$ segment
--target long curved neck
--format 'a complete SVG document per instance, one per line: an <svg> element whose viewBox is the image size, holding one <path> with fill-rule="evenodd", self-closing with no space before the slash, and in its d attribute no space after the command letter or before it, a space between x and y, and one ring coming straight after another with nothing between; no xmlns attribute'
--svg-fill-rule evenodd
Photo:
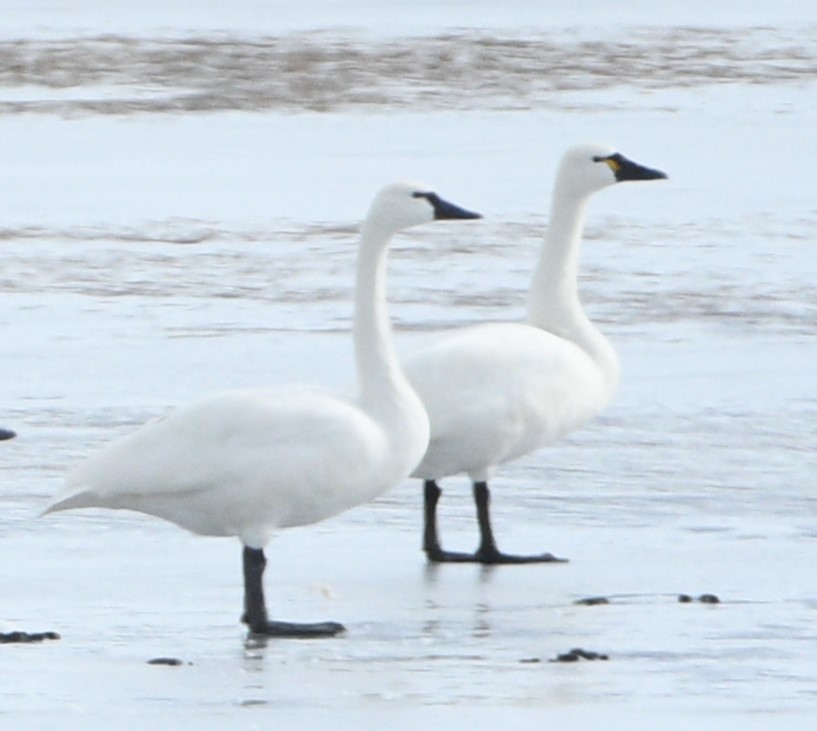
<svg viewBox="0 0 817 731"><path fill-rule="evenodd" d="M393 415L395 407L399 408L406 398L416 399L400 367L393 344L386 297L386 278L387 244L392 234L381 230L377 225L367 221L363 226L357 268L353 329L355 356L358 378L360 403L365 410L376 416Z"/></svg>
<svg viewBox="0 0 817 731"><path fill-rule="evenodd" d="M571 195L560 188L557 181L552 203L549 226L533 278L527 305L527 320L529 324L571 341L580 347L601 367L611 382L615 382L618 374L618 362L614 350L604 336L591 322L583 310L578 292L578 272L580 241L583 233L585 212L588 196Z"/></svg>
<svg viewBox="0 0 817 731"><path fill-rule="evenodd" d="M537 327L568 337L577 324L586 320L578 295L578 268L579 246L584 224L584 218L587 199L568 196L560 194L558 184L552 202L549 225L534 275L528 301L528 322Z"/></svg>

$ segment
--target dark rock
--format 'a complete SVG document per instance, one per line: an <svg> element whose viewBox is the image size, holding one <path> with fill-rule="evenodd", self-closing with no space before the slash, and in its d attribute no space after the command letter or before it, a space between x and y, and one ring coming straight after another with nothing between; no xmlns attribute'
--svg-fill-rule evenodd
<svg viewBox="0 0 817 731"><path fill-rule="evenodd" d="M602 596L596 597L589 597L577 600L575 603L576 605L589 606L605 605L610 603L608 599Z"/></svg>
<svg viewBox="0 0 817 731"><path fill-rule="evenodd" d="M51 631L31 633L22 631L14 631L6 633L0 633L0 643L4 644L19 643L30 643L41 642L45 640L59 640L60 636L58 632Z"/></svg>
<svg viewBox="0 0 817 731"><path fill-rule="evenodd" d="M581 659L590 660L600 660L604 661L609 660L609 655L592 651L588 651L581 648L572 648L569 652L560 654L554 659L550 660L550 662L576 662Z"/></svg>
<svg viewBox="0 0 817 731"><path fill-rule="evenodd" d="M185 664L182 660L178 658L166 657L158 657L152 659L148 661L148 664L153 665L180 666Z"/></svg>
<svg viewBox="0 0 817 731"><path fill-rule="evenodd" d="M720 603L720 599L714 594L707 593L700 595L697 599L698 602L709 604L716 604ZM690 603L696 600L692 596L685 594L680 594L677 600L682 603Z"/></svg>

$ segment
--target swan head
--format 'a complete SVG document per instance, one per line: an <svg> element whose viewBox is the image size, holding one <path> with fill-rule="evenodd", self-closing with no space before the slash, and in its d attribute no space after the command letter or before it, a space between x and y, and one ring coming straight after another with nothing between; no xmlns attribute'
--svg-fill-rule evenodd
<svg viewBox="0 0 817 731"><path fill-rule="evenodd" d="M481 215L458 206L443 199L427 185L407 182L399 182L384 187L376 196L371 205L367 219L367 224L381 227L385 233L395 233L400 230L436 220L455 219L479 219Z"/></svg>
<svg viewBox="0 0 817 731"><path fill-rule="evenodd" d="M644 166L629 159L609 146L594 144L586 144L571 148L563 155L558 172L558 186L576 196L586 196L618 182L665 179L669 177L662 171Z"/></svg>

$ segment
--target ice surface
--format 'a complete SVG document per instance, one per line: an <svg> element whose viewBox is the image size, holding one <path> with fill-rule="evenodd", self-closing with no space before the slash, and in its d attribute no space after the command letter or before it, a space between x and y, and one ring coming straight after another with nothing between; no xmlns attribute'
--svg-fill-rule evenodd
<svg viewBox="0 0 817 731"><path fill-rule="evenodd" d="M195 724L201 728L501 727L778 728L807 727L817 713L815 468L817 277L813 133L817 119L813 62L814 12L804 3L752 3L738 13L712 3L573 3L557 11L542 3L411 3L229 3L105 3L7 2L1 35L9 41L0 71L0 328L3 334L0 424L19 433L0 447L0 575L4 584L0 629L58 630L62 640L40 645L0 645L0 729L123 729ZM427 568L419 551L420 487L408 481L383 498L320 525L283 534L270 546L267 588L272 613L286 620L342 620L350 634L340 640L244 645L238 543L200 538L143 516L96 511L34 519L69 467L109 439L197 395L220 388L301 380L348 388L353 376L348 328L357 224L379 186L401 176L428 181L444 195L487 215L479 225L431 225L398 238L390 267L390 295L401 349L436 330L472 322L518 318L547 213L554 168L564 146L587 140L610 141L631 157L670 173L666 183L620 185L591 200L580 285L588 310L616 343L623 362L623 386L611 408L588 429L498 472L493 507L499 542L507 550L549 550L572 559L565 566ZM415 59L457 47L471 53L486 28L496 42L488 70L460 69L471 91L446 97L446 81L399 74L386 62L367 65L365 82L298 108L297 94L255 109L246 104L255 84L267 84L258 48L318 48L325 38L345 53L373 60L387 46ZM190 54L216 36L254 60L246 90L207 109L161 107L187 88L204 89L213 64L172 66L187 37ZM570 83L534 82L524 54L551 28L559 29L544 60L569 66L571 50L593 41L607 60L625 46L640 57L564 72ZM446 480L440 520L446 545L463 549L475 544L475 528L465 480ZM106 61L107 80L76 71L75 62L109 35L132 38ZM575 646L609 654L609 662L547 662ZM159 46L171 50L147 85L144 61ZM680 594L718 594L719 605L677 602ZM32 59L20 84L16 41ZM178 668L146 664L162 656L182 659ZM575 605L592 595L608 597L606 606ZM653 63L661 82L638 76ZM63 87L48 81L71 67ZM355 96L366 86L384 98Z"/></svg>
<svg viewBox="0 0 817 731"><path fill-rule="evenodd" d="M455 0L402 0L387 4L371 0L311 0L306 4L260 2L256 0L235 0L228 5L190 0L170 0L158 8L148 8L136 0L6 0L2 34L13 39L26 36L55 37L105 33L133 35L186 33L192 30L219 33L273 34L324 29L364 30L374 35L401 36L465 28L490 28L500 32L508 29L573 28L580 32L583 27L596 35L634 26L659 27L685 26L736 27L800 25L817 21L814 8L797 0L754 0L738 7L697 0L667 0L658 5L648 0L632 0L611 4L602 0L576 0L566 5L555 6L535 0L517 0L507 5L488 0L475 0L466 6Z"/></svg>

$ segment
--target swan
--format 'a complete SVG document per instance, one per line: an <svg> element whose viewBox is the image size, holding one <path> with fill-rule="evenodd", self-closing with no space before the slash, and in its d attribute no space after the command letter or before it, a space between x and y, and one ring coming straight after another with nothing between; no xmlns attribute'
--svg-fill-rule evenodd
<svg viewBox="0 0 817 731"><path fill-rule="evenodd" d="M16 436L16 432L4 428L0 428L0 441L4 440L8 440L13 438Z"/></svg>
<svg viewBox="0 0 817 731"><path fill-rule="evenodd" d="M422 404L406 380L394 351L385 295L387 242L400 230L437 219L473 219L481 216L444 201L426 187L397 182L378 192L361 227L352 331L359 392L354 399L305 386L234 390L207 396L181 407L108 446L69 473L62 491L42 512L92 507L134 510L167 520L200 535L237 536L243 545L244 613L242 617L251 634L281 637L329 637L345 631L339 622L300 623L270 621L263 593L264 548L277 529L316 523L381 495L408 475L424 454L430 430Z"/></svg>
<svg viewBox="0 0 817 731"><path fill-rule="evenodd" d="M519 557L498 551L490 522L488 480L497 466L534 451L586 423L608 403L616 387L619 368L615 350L584 313L577 291L578 252L587 200L595 192L620 181L666 179L666 173L639 165L604 145L582 145L569 149L561 160L556 177L549 227L534 275L527 303L527 322L476 325L444 334L402 359L405 372L426 407L432 429L428 450L412 475L424 481L424 524L423 547L429 562L525 563L559 561L550 553ZM474 554L444 551L439 542L436 513L441 492L438 479L464 472L471 480L480 533L480 545Z"/></svg>

